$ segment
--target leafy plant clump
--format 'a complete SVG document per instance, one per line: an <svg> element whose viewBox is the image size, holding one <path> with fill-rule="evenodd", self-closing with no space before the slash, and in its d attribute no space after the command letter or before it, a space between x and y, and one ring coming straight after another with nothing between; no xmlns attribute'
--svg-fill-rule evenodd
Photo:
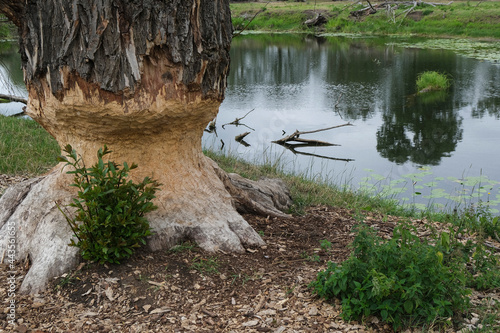
<svg viewBox="0 0 500 333"><path fill-rule="evenodd" d="M151 202L155 197L155 192L159 189L160 183L147 177L137 185L127 178L129 171L138 167L135 163L129 166L125 161L121 170L119 164L110 161L104 162L103 157L111 153L105 145L103 149L99 149L97 154L98 160L96 164L87 169L81 158L71 146L67 145L64 150L68 157L60 156L58 161L65 162L75 169L66 173L74 175L74 183L70 185L78 188L78 195L69 206L76 208L75 216L71 217L60 208L72 230L76 239L72 237L70 245L78 247L83 258L101 263L115 263L119 264L119 260L130 257L135 249L145 244L145 238L151 234L149 223L143 215L158 208Z"/></svg>
<svg viewBox="0 0 500 333"><path fill-rule="evenodd" d="M448 89L450 85L450 81L446 75L433 71L427 71L418 75L416 83L418 92L421 93L425 92L434 91L444 90Z"/></svg>
<svg viewBox="0 0 500 333"><path fill-rule="evenodd" d="M443 233L434 246L425 241L421 241L412 231L412 227L407 224L402 224L394 229L392 239L385 242L371 229L365 226L358 227L356 237L353 243L353 252L348 260L339 265L330 262L326 270L318 273L317 279L310 284L316 294L328 300L338 297L342 302L342 315L346 320L359 319L372 315L379 316L385 321L393 324L395 329L417 325L444 323L457 312L467 310L469 303L465 272L461 265L449 255L449 233Z"/></svg>

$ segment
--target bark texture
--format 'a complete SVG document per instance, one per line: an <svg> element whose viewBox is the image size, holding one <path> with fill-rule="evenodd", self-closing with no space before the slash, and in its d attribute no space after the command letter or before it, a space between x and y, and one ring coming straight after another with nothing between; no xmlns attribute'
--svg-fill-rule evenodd
<svg viewBox="0 0 500 333"><path fill-rule="evenodd" d="M72 144L88 166L95 162L97 150L105 144L113 150L110 159L118 163L135 162L140 165L131 176L137 180L149 175L163 184L155 203L159 208L148 216L155 234L147 242L153 251L168 248L189 237L206 250L244 251L243 245L263 245L262 239L235 210L234 201L216 172L212 162L201 153L201 137L208 122L214 118L223 99L229 62L229 52L232 30L228 0L72 0L44 0L0 1L0 9L19 26L21 34L21 54L29 96L26 113L47 129L61 145ZM71 233L62 215L58 213L54 202L67 203L72 194L69 189L71 178L62 171L60 164L47 176L10 189L0 200L0 250L6 249L6 226L15 222L18 232L18 258L30 257L32 266L21 287L22 292L35 292L43 288L50 278L75 266L78 258L74 249L66 247Z"/></svg>

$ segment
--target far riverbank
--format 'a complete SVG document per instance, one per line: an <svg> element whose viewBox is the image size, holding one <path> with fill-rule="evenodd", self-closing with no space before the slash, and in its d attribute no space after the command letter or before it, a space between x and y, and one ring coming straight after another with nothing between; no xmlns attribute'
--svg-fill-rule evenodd
<svg viewBox="0 0 500 333"><path fill-rule="evenodd" d="M318 34L328 33L390 35L407 35L471 38L485 40L500 40L500 2L494 1L465 1L451 2L439 1L430 3L420 2L371 2L371 8L366 0L362 2L342 1L311 1L301 2L279 1L257 1L255 2L232 2L231 7L233 24L236 30L276 32L306 32ZM305 22L319 15L325 19L320 24L308 26Z"/></svg>

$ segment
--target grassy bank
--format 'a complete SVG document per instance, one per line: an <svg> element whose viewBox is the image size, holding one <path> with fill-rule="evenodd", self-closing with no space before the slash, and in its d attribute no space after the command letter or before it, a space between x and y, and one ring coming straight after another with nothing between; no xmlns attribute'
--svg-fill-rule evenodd
<svg viewBox="0 0 500 333"><path fill-rule="evenodd" d="M57 142L37 123L30 119L21 119L0 115L0 174L17 175L38 175L45 172L57 163L56 159L60 152Z"/></svg>
<svg viewBox="0 0 500 333"><path fill-rule="evenodd" d="M376 7L379 2L371 2L377 13L369 14L367 10L356 17L352 13L367 7L367 2L337 1L313 1L301 2L281 1L268 3L262 2L232 3L231 8L234 26L238 31L244 28L248 30L339 33L388 34L434 36L452 36L472 38L500 39L500 30L497 26L500 22L500 2L492 1L485 2L479 1L461 1L452 3L437 1L441 5L420 4L408 12L414 5L410 2L397 6L380 8ZM327 23L319 28L309 28L303 24L306 20L315 17L316 13L320 13L327 18ZM251 21L256 13L259 14Z"/></svg>

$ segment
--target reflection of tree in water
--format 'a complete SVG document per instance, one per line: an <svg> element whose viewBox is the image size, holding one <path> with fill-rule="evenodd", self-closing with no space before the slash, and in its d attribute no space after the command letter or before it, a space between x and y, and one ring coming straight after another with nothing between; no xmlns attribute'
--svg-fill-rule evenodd
<svg viewBox="0 0 500 333"><path fill-rule="evenodd" d="M384 123L377 132L377 149L382 156L393 162L400 164L410 161L420 165L438 165L442 157L448 157L455 149L458 142L462 139L461 118L451 109L442 109L438 107L441 105L432 105L420 103L411 107L407 107L396 110L392 113L386 112L383 116Z"/></svg>
<svg viewBox="0 0 500 333"><path fill-rule="evenodd" d="M0 42L0 84L3 88L4 93L7 93L13 95L25 95L25 87L23 77L23 73L21 69L21 58L17 50L18 48L17 43L11 42Z"/></svg>
<svg viewBox="0 0 500 333"><path fill-rule="evenodd" d="M489 98L491 99L481 100L483 101L478 101L477 106L477 107L472 109L471 117L475 118L482 118L487 115L491 117L495 117L496 119L500 119L500 98Z"/></svg>

